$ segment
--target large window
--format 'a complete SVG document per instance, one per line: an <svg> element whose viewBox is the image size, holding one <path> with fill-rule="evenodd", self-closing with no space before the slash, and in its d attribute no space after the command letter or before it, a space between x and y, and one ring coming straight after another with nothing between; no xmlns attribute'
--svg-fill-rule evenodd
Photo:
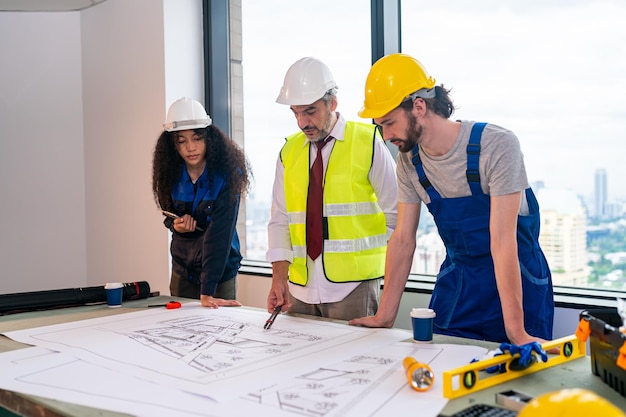
<svg viewBox="0 0 626 417"><path fill-rule="evenodd" d="M541 244L547 256L557 285L626 290L626 184L625 143L621 137L626 129L621 93L626 91L626 33L621 22L626 21L626 3L619 1L506 1L470 3L458 0L442 3L413 0L402 3L401 51L419 58L433 76L451 90L457 109L454 118L491 122L513 130L520 139L529 178L542 208ZM339 110L350 120L358 120L357 112L362 103L364 82L371 63L370 0L295 2L287 0L242 0L242 25L245 147L256 177L254 191L247 201L247 259L264 260L275 163L284 138L298 129L288 107L274 103L287 68L303 56L317 56L329 65L339 85ZM435 275L445 251L427 214L421 220L412 273Z"/></svg>
<svg viewBox="0 0 626 417"><path fill-rule="evenodd" d="M557 285L626 289L626 185L625 142L626 120L622 95L626 90L626 36L623 26L626 16L626 3L619 1L530 1L466 2L458 0L444 3L415 0L402 3L402 50L420 60L436 80L451 89L457 108L454 118L491 122L513 130L520 140L529 179L537 195L542 212L541 241ZM420 231L423 243L416 252L416 264L437 255L432 244L437 233L432 229Z"/></svg>
<svg viewBox="0 0 626 417"><path fill-rule="evenodd" d="M330 69L338 85L338 111L349 120L359 120L357 113L363 103L363 84L371 63L370 18L370 2L366 0L318 0L311 2L295 2L291 0L242 0L242 61L243 72L245 149L255 176L254 190L248 199L246 209L246 258L252 260L264 260L267 247L267 228L276 160L286 137L298 131L296 121L289 107L275 102L283 82L285 73L294 62L303 57L315 57L323 61Z"/></svg>

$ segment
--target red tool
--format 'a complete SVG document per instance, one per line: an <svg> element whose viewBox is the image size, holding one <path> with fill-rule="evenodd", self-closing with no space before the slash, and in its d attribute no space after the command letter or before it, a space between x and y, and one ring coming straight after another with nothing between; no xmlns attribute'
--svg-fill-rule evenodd
<svg viewBox="0 0 626 417"><path fill-rule="evenodd" d="M156 307L164 307L167 309L176 309L181 307L182 306L180 302L176 301L170 301L165 304L149 305L148 306L149 308Z"/></svg>

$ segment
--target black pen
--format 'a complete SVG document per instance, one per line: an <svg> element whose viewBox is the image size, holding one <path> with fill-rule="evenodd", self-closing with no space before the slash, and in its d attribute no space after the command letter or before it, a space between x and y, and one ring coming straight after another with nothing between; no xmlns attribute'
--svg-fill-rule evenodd
<svg viewBox="0 0 626 417"><path fill-rule="evenodd" d="M264 329L270 329L275 319L280 312L282 307L282 306L283 305L275 307L275 308L269 319L266 322L264 326Z"/></svg>
<svg viewBox="0 0 626 417"><path fill-rule="evenodd" d="M174 213L168 211L162 210L162 214L172 219L177 219L182 217ZM205 230L198 226L197 225L195 229L198 231L203 232Z"/></svg>

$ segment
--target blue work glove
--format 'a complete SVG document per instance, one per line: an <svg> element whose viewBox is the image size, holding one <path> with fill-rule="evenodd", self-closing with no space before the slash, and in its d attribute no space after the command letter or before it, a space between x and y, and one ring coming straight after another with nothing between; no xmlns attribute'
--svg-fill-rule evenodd
<svg viewBox="0 0 626 417"><path fill-rule="evenodd" d="M540 343L536 342L532 342L521 346L519 346L507 343L502 343L499 348L503 351L509 351L513 355L519 353L520 357L518 361L519 366L519 370L527 368L535 362L536 358L533 352L539 354L543 362L547 362L548 358L547 354L542 348Z"/></svg>

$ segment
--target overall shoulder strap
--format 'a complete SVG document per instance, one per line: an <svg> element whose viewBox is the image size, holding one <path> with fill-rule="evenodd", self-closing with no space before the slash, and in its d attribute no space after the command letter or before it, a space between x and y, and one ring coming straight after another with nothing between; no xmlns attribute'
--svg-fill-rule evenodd
<svg viewBox="0 0 626 417"><path fill-rule="evenodd" d="M436 189L432 185L425 173L421 159L419 155L419 146L416 144L412 151L412 162L416 170L418 177L420 183L427 193L432 201L441 197Z"/></svg>
<svg viewBox="0 0 626 417"><path fill-rule="evenodd" d="M467 149L467 164L466 177L473 196L474 195L483 194L480 183L479 163L482 133L487 123L482 122L480 123L475 123L472 128Z"/></svg>

